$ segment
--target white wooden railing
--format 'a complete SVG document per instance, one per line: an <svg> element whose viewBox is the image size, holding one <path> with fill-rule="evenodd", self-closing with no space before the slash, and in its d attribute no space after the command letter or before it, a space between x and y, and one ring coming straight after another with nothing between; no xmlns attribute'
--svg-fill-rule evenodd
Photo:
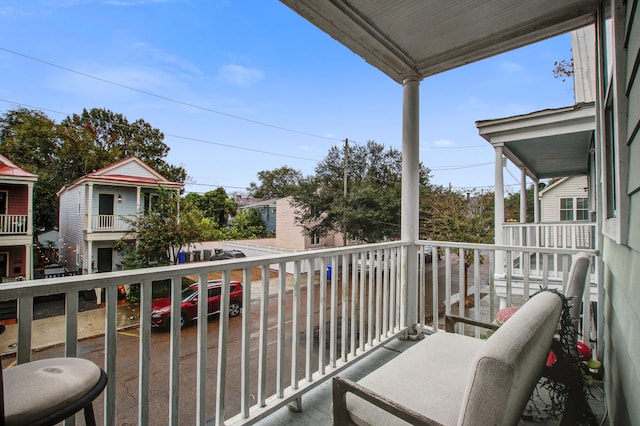
<svg viewBox="0 0 640 426"><path fill-rule="evenodd" d="M126 232L130 230L132 226L130 220L134 218L134 216L127 216L105 215L100 215L92 217L92 228L91 228L93 232Z"/></svg>
<svg viewBox="0 0 640 426"><path fill-rule="evenodd" d="M449 312L453 309L465 316L464 302L455 307L466 271L469 275L469 291L477 307L473 317L482 320L493 320L495 314L493 270L496 249L507 257L523 248L419 240L418 247L431 246L443 256L428 257L422 251L410 260L406 253L415 253L413 244L395 242L219 261L182 264L174 266L4 284L0 285L0 301L18 299L18 322L17 363L28 362L32 357L33 299L38 296L62 293L66 295L65 356L78 356L78 292L91 288L106 288L103 367L110 378L98 412L104 412L104 425L131 423L150 424L153 415L168 405L168 419L161 421L171 424L204 424L208 420L216 424L248 424L267 417L274 411L292 402L299 402L302 395L397 336L438 331L439 305ZM160 367L151 367L151 352L157 358L159 348L152 348L151 329L151 305L152 283L159 280L171 280L172 312L180 311L181 278L188 276L204 283L213 271L222 275L223 288L219 320L208 322L205 304L199 304L196 355L194 361L189 360L189 370L195 370L196 380L181 384L181 342L180 315L172 315L170 326L169 363ZM116 400L120 394L130 396L125 386L119 386L116 366L118 362L117 316L118 286L141 283L137 410L116 411ZM230 330L228 311L231 273L242 275L244 295L241 329ZM575 250L538 249L541 256L559 255L568 259ZM169 369L169 383L153 381L153 368ZM418 315L417 324L406 324L405 315L411 303ZM216 343L207 341L211 327L217 329L217 356L207 349ZM408 283L402 277L413 267L418 273L418 282ZM472 252L469 270L459 259ZM188 398L180 398L181 386L189 385ZM251 276L258 268L262 279L251 284ZM199 300L206 300L206 286L200 286ZM479 309L486 295L490 295L487 308ZM206 381L215 371L215 387ZM330 277L326 268L330 263L332 267ZM507 287L510 291L516 286L510 282ZM228 371L241 372L230 376ZM522 285L531 286L526 279Z"/></svg>
<svg viewBox="0 0 640 426"><path fill-rule="evenodd" d="M542 247L551 248L582 249L595 249L595 223L573 222L558 222L556 223L504 223L505 245L514 246Z"/></svg>
<svg viewBox="0 0 640 426"><path fill-rule="evenodd" d="M28 215L16 214L5 214L0 216L0 234L27 234L27 227Z"/></svg>

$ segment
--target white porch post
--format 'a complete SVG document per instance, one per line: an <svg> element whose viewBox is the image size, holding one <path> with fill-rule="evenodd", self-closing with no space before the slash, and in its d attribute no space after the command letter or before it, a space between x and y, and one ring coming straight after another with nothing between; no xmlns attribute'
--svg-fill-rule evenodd
<svg viewBox="0 0 640 426"><path fill-rule="evenodd" d="M142 187L138 186L136 188L136 215L139 215L141 212L141 188Z"/></svg>
<svg viewBox="0 0 640 426"><path fill-rule="evenodd" d="M495 197L494 204L495 202L494 222L495 244L504 244L504 186L502 145L495 145ZM496 251L495 254L495 275L504 277L505 272L504 265L504 252Z"/></svg>
<svg viewBox="0 0 640 426"><path fill-rule="evenodd" d="M521 180L520 187L521 185L520 204L520 223L527 223L527 200L526 177L526 171L524 167L520 167L521 175Z"/></svg>
<svg viewBox="0 0 640 426"><path fill-rule="evenodd" d="M415 243L419 236L418 230L419 196L419 92L420 78L416 76L411 76L404 79L403 84L402 150L402 173L401 236L402 241L410 243L407 250L406 269L402 275L402 288L406 289L405 297L406 309L406 324L412 326L418 322L418 260L417 247Z"/></svg>
<svg viewBox="0 0 640 426"><path fill-rule="evenodd" d="M31 182L27 184L28 193L27 228L27 235L30 239L30 243L26 244L25 249L25 279L30 280L34 278L33 269L34 265L33 258L33 237L34 233L33 226L33 197L34 183Z"/></svg>
<svg viewBox="0 0 640 426"><path fill-rule="evenodd" d="M534 223L540 223L540 215L539 194L539 180L537 179L533 181L534 189L534 196L533 194L534 202Z"/></svg>
<svg viewBox="0 0 640 426"><path fill-rule="evenodd" d="M92 232L92 218L93 196L93 185L94 184L90 183L86 185L85 212L85 217L87 218L86 229L87 234Z"/></svg>

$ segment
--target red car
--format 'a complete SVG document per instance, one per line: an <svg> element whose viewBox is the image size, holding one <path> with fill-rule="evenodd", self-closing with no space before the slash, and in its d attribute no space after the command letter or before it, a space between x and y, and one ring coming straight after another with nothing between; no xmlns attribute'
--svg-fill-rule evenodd
<svg viewBox="0 0 640 426"><path fill-rule="evenodd" d="M181 318L180 323L182 328L189 322L197 318L198 306L198 282L186 288L182 291L181 304ZM151 320L152 326L170 328L171 301L170 297L155 299L152 304ZM220 304L222 285L221 279L208 282L208 315L212 315L220 312ZM229 315L235 317L241 313L243 294L243 288L240 282L236 281L230 281L230 292Z"/></svg>

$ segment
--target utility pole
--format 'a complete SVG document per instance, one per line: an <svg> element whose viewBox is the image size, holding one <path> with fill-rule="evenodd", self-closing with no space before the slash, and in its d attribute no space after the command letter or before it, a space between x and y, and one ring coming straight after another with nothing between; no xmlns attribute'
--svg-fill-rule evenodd
<svg viewBox="0 0 640 426"><path fill-rule="evenodd" d="M343 239L344 237L343 245L347 246L348 237L347 233L346 218L347 198L348 188L348 138L345 138L344 149L344 159L343 182L343 197L344 201L343 220Z"/></svg>

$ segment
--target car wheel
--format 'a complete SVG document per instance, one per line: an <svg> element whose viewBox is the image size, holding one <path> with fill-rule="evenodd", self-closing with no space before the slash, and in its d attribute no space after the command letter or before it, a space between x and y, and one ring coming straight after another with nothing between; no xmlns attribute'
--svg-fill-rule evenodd
<svg viewBox="0 0 640 426"><path fill-rule="evenodd" d="M230 317L234 317L239 315L241 311L241 306L239 302L235 301L234 301L230 303L229 308L229 315Z"/></svg>
<svg viewBox="0 0 640 426"><path fill-rule="evenodd" d="M187 318L186 313L182 312L181 315L180 324L180 328L184 328L187 322Z"/></svg>

